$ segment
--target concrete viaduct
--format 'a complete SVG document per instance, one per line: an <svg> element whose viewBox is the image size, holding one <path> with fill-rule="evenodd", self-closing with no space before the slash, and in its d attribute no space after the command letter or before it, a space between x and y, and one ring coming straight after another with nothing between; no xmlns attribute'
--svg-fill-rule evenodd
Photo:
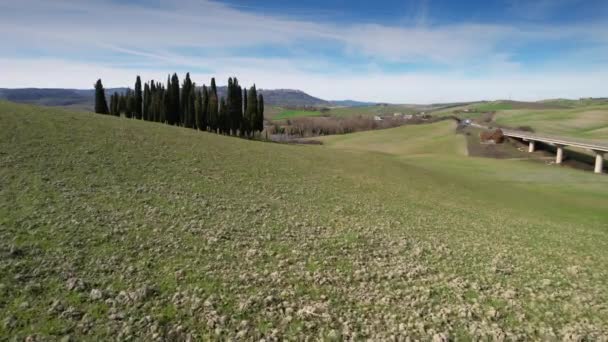
<svg viewBox="0 0 608 342"><path fill-rule="evenodd" d="M535 143L540 142L553 145L557 148L556 159L556 164L561 164L564 156L564 152L563 147L568 146L591 150L595 155L595 162L594 173L603 173L603 164L604 154L608 152L608 145L604 144L583 142L568 139L538 135L526 132L504 129L502 129L504 136L521 139L529 143L528 152L535 152Z"/></svg>

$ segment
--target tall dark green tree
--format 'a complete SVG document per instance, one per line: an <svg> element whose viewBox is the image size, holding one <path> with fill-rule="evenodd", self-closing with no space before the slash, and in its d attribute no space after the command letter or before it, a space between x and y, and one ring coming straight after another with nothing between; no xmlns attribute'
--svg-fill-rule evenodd
<svg viewBox="0 0 608 342"><path fill-rule="evenodd" d="M249 122L247 116L247 102L248 98L247 89L243 87L243 93L242 97L243 101L243 116L242 118L240 127L241 135L247 135L250 129L249 128Z"/></svg>
<svg viewBox="0 0 608 342"><path fill-rule="evenodd" d="M228 129L230 131L232 127L232 103L234 102L233 85L233 81L232 77L229 77L226 92L225 104L227 108L226 109L226 114L225 125ZM221 100L220 103L221 105Z"/></svg>
<svg viewBox="0 0 608 342"><path fill-rule="evenodd" d="M178 75L174 73L171 77L170 82L167 87L169 107L168 109L167 116L168 123L172 125L178 125L181 123L180 102L180 88Z"/></svg>
<svg viewBox="0 0 608 342"><path fill-rule="evenodd" d="M194 117L195 115L194 124L194 128L199 130L202 129L203 125L202 119L203 111L202 105L203 107L202 93L201 91L197 91L194 89L192 90L195 92L194 101Z"/></svg>
<svg viewBox="0 0 608 342"><path fill-rule="evenodd" d="M156 85L154 81L152 81L150 87L151 98L150 111L150 121L160 122L160 109L161 103L160 98L161 84Z"/></svg>
<svg viewBox="0 0 608 342"><path fill-rule="evenodd" d="M182 115L181 120L181 124L186 127L191 128L194 126L194 94L193 89L195 88L195 84L191 80L188 72L183 82L181 94L181 113Z"/></svg>
<svg viewBox="0 0 608 342"><path fill-rule="evenodd" d="M151 96L151 91L149 83L145 83L144 88L142 116L143 120L149 121L150 119Z"/></svg>
<svg viewBox="0 0 608 342"><path fill-rule="evenodd" d="M203 85L202 94L202 118L201 116L202 125L201 130L208 130L209 124L209 98L207 86Z"/></svg>
<svg viewBox="0 0 608 342"><path fill-rule="evenodd" d="M170 87L163 91L163 95L162 100L163 104L161 113L161 117L162 121L161 122L165 123L170 124L170 120L172 108L171 103L172 105L171 96L171 91Z"/></svg>
<svg viewBox="0 0 608 342"><path fill-rule="evenodd" d="M258 97L257 105L256 122L256 130L260 132L264 130L264 99L262 94L261 93Z"/></svg>
<svg viewBox="0 0 608 342"><path fill-rule="evenodd" d="M216 132L219 128L218 116L219 114L218 109L219 111L219 103L217 94L217 90L214 77L212 78L208 96L209 97L208 106L208 116L209 124L211 131Z"/></svg>
<svg viewBox="0 0 608 342"><path fill-rule="evenodd" d="M225 134L229 132L229 122L228 110L225 99L224 97L221 97L220 104L219 103L218 121L218 125L220 133Z"/></svg>
<svg viewBox="0 0 608 342"><path fill-rule="evenodd" d="M140 76L137 76L134 91L134 104L133 113L135 118L138 119L142 119L142 106L143 102L142 89L142 85Z"/></svg>
<svg viewBox="0 0 608 342"><path fill-rule="evenodd" d="M227 95L227 102L229 122L229 129L232 134L236 134L241 128L243 116L242 93L242 89L239 85L237 77L229 79Z"/></svg>
<svg viewBox="0 0 608 342"><path fill-rule="evenodd" d="M245 113L247 109L247 102L248 98L247 89L245 88L243 88L243 113Z"/></svg>
<svg viewBox="0 0 608 342"><path fill-rule="evenodd" d="M110 113L115 116L120 116L120 96L117 91L112 95L110 109Z"/></svg>
<svg viewBox="0 0 608 342"><path fill-rule="evenodd" d="M105 92L101 79L98 79L95 85L95 103L94 110L95 108L95 113L104 114L109 114L109 111L108 106L106 101Z"/></svg>
<svg viewBox="0 0 608 342"><path fill-rule="evenodd" d="M247 93L248 97L247 102L247 108L244 116L245 116L247 124L247 129L246 131L248 135L252 135L257 129L256 124L258 106L257 103L257 92L255 84L254 84Z"/></svg>

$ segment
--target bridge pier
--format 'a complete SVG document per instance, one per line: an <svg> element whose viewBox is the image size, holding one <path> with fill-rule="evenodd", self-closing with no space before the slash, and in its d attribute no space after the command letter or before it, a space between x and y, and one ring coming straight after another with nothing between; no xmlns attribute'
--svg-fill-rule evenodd
<svg viewBox="0 0 608 342"><path fill-rule="evenodd" d="M564 145L556 145L557 149L556 158L556 164L561 164L563 160L563 156L564 154L563 149Z"/></svg>
<svg viewBox="0 0 608 342"><path fill-rule="evenodd" d="M603 173L603 155L604 153L600 151L594 151L595 153L595 163L594 172L599 174Z"/></svg>
<svg viewBox="0 0 608 342"><path fill-rule="evenodd" d="M556 137L552 137L537 135L526 132L508 130L507 128L502 130L505 137L521 139L523 142L528 144L528 152L534 152L536 147L536 142L544 144L550 144L556 147L556 152L555 163L559 165L564 161L564 147L568 146L593 151L595 155L594 173L604 173L604 156L608 154L608 145L597 143L572 140Z"/></svg>

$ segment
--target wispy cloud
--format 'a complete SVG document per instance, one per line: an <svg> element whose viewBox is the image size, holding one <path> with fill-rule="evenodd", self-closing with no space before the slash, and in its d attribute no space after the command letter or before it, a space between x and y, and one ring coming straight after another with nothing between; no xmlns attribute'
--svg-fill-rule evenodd
<svg viewBox="0 0 608 342"><path fill-rule="evenodd" d="M546 70L526 70L525 61L517 60L515 52L522 46L551 42L570 41L590 45L588 54L608 47L608 29L599 22L565 26L492 24L469 22L445 24L433 23L427 6L422 2L417 12L417 19L407 24L390 26L380 23L335 23L251 12L246 8L234 8L221 3L204 0L156 1L154 6L105 0L80 1L74 0L22 0L0 4L0 48L2 70L10 70L0 74L0 86L37 85L54 86L90 86L81 84L82 75L101 76L113 85L129 84L139 65L146 65L146 72L157 79L176 68L198 70L201 77L238 75L242 78L257 82L264 87L295 87L310 91L322 97L338 98L360 93L360 98L400 102L409 101L428 101L469 96L487 97L506 97L514 88L531 90L520 95L545 93L543 89L552 89L557 94L555 87L542 81L541 74L555 82L556 75L587 82L586 93L593 93L597 74L583 73L577 76L561 72L555 62ZM51 77L48 72L29 77L39 66L62 68L65 73L73 72L75 77ZM385 69L395 63L432 65L437 68L393 72ZM283 56L269 58L264 52L265 47L282 52ZM367 83L377 80L378 94L369 94ZM402 92L394 92L388 88L388 84L398 85ZM493 82L499 77L517 83ZM571 97L578 94L569 86ZM328 58L324 49L329 49L332 58ZM596 63L604 63L605 59L595 58ZM362 87L359 93L351 85ZM563 54L574 59L581 56ZM533 85L540 88L531 92ZM29 69L23 62L28 60Z"/></svg>

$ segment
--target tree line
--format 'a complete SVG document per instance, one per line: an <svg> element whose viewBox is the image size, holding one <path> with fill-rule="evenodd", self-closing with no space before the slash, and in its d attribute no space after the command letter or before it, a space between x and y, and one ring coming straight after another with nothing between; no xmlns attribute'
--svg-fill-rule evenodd
<svg viewBox="0 0 608 342"><path fill-rule="evenodd" d="M226 97L218 98L215 78L211 79L210 86L197 87L196 83L192 82L188 72L180 87L179 77L175 74L168 76L166 85L152 80L143 85L138 75L136 79L134 90L128 89L123 95L116 92L110 96L110 104L106 102L105 90L100 78L95 85L95 112L98 113L156 122L230 135L251 136L256 132L261 132L264 128L264 99L262 94L258 94L254 84L249 90L240 86L236 77L228 79L228 84Z"/></svg>

